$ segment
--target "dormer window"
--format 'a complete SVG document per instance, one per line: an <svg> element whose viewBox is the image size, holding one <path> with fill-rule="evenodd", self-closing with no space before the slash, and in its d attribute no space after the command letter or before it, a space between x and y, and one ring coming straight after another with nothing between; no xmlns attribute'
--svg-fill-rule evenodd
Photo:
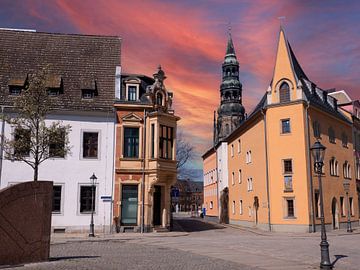
<svg viewBox="0 0 360 270"><path fill-rule="evenodd" d="M92 89L82 89L82 99L93 99L95 95L95 91Z"/></svg>
<svg viewBox="0 0 360 270"><path fill-rule="evenodd" d="M136 101L137 99L137 87L133 85L129 85L127 88L127 93L128 101Z"/></svg>
<svg viewBox="0 0 360 270"><path fill-rule="evenodd" d="M60 88L48 88L47 92L49 96L58 96L60 93Z"/></svg>
<svg viewBox="0 0 360 270"><path fill-rule="evenodd" d="M19 96L21 94L22 88L21 86L9 86L9 95L14 96Z"/></svg>
<svg viewBox="0 0 360 270"><path fill-rule="evenodd" d="M157 93L157 99L156 97L157 102L156 103L160 106L162 106L162 100L163 98L161 93Z"/></svg>
<svg viewBox="0 0 360 270"><path fill-rule="evenodd" d="M63 94L63 84L61 76L51 74L53 75L48 75L46 79L46 86L48 87L47 92L49 96L57 96L61 94Z"/></svg>

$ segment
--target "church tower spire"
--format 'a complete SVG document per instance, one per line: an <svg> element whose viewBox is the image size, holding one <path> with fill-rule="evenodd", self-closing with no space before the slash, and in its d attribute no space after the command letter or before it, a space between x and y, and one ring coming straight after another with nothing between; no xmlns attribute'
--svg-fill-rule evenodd
<svg viewBox="0 0 360 270"><path fill-rule="evenodd" d="M242 85L239 79L239 63L237 59L231 33L229 32L228 40L224 60L222 66L222 82L220 86L220 91L221 103L218 109L217 128L217 134L215 142L220 141L225 138L237 128L241 123L244 119L245 111L244 107L242 105Z"/></svg>

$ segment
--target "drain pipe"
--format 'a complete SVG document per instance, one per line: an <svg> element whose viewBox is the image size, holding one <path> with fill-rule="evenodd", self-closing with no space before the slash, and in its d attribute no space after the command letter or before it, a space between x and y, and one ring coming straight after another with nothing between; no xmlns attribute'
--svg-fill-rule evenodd
<svg viewBox="0 0 360 270"><path fill-rule="evenodd" d="M145 231L145 225L144 223L145 219L144 214L145 216L145 167L146 143L146 117L147 119L146 109L144 109L144 122L143 127L144 125L143 132L143 138L142 157L142 182L141 189L142 197L141 214L142 212L141 219L141 233L144 233Z"/></svg>
<svg viewBox="0 0 360 270"><path fill-rule="evenodd" d="M307 172L309 180L310 190L310 216L312 228L312 232L316 232L315 216L314 201L314 196L313 183L312 172L311 168L312 168L311 164L310 145L310 138L309 117L308 110L310 106L310 104L308 100L305 112L305 119L306 123L305 123L307 131L306 142L307 148L306 146L307 156Z"/></svg>
<svg viewBox="0 0 360 270"><path fill-rule="evenodd" d="M269 231L272 231L271 222L271 218L270 199L269 185L268 160L268 153L267 134L267 129L266 116L265 109L264 107L261 111L261 112L263 116L264 123L264 127L265 133L264 131L265 141L265 151L266 169L266 189L267 193L268 209L268 221Z"/></svg>

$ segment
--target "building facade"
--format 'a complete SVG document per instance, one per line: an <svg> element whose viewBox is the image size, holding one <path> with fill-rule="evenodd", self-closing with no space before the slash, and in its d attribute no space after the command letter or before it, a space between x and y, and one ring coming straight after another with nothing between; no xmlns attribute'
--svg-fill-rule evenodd
<svg viewBox="0 0 360 270"><path fill-rule="evenodd" d="M92 196L91 177L94 172L97 178L94 190L94 199L93 203L95 230L99 232L108 232L112 224L112 204L111 199L113 190L115 117L113 107L115 97L120 90L116 86L116 76L120 76L120 39L116 37L60 34L44 33L29 31L0 30L0 40L2 45L0 49L0 101L2 113L8 116L17 112L12 112L11 107L14 101L24 88L29 74L35 73L42 68L48 68L49 78L47 82L48 92L53 102L52 112L47 117L46 124L50 124L55 121L59 121L64 125L70 125L69 141L71 148L71 154L63 157L53 157L43 162L39 168L39 180L49 180L54 182L53 199L52 228L54 232L84 232L89 230ZM4 153L1 153L0 189L22 181L32 181L33 170L23 162L5 159ZM13 129L3 120L2 129L4 137L10 139Z"/></svg>
<svg viewBox="0 0 360 270"><path fill-rule="evenodd" d="M180 118L176 116L172 107L173 94L166 89L164 82L166 77L164 71L159 67L153 78L139 75L123 75L121 79L121 94L114 104L117 119L116 128L116 143L114 195L114 202L113 213L115 222L120 231L131 230L140 231L149 231L159 228L170 228L170 195L171 187L176 181L176 134L177 122Z"/></svg>
<svg viewBox="0 0 360 270"><path fill-rule="evenodd" d="M196 213L200 210L202 210L203 202L203 183L201 182L193 181L189 179L178 179L171 189L173 190L171 199L172 203L172 212L191 212Z"/></svg>
<svg viewBox="0 0 360 270"><path fill-rule="evenodd" d="M283 30L281 28L273 77L265 94L254 110L239 127L226 138L228 167L229 191L228 207L230 223L257 227L265 230L302 232L315 231L320 226L319 191L317 177L314 173L310 147L319 140L326 148L323 179L325 221L328 227L335 229L346 226L348 209L353 225L358 225L359 219L354 163L353 120L338 104L337 99L308 79L296 58ZM349 191L345 192L345 185L349 187Z"/></svg>

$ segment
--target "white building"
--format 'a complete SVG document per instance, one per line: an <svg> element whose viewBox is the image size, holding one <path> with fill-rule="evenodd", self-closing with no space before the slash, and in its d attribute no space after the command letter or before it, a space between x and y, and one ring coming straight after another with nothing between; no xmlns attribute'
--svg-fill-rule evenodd
<svg viewBox="0 0 360 270"><path fill-rule="evenodd" d="M71 147L71 154L64 157L52 158L45 161L39 166L39 180L49 180L54 182L52 227L55 232L66 231L76 231L87 232L89 228L91 211L91 183L90 178L94 172L97 178L95 189L94 212L95 232L109 231L112 224L112 203L114 168L115 130L115 114L113 108L113 102L120 92L120 39L115 37L55 34L45 33L0 30L0 58L2 62L0 66L0 104L6 114L26 83L28 75L42 67L47 66L52 77L49 81L49 93L55 102L54 113L48 116L46 123L60 120L65 125L69 124L71 128L69 139ZM31 167L23 162L8 160L3 157L0 161L0 189L12 184L33 179L33 171ZM13 128L6 123L2 122L5 137L10 138Z"/></svg>

